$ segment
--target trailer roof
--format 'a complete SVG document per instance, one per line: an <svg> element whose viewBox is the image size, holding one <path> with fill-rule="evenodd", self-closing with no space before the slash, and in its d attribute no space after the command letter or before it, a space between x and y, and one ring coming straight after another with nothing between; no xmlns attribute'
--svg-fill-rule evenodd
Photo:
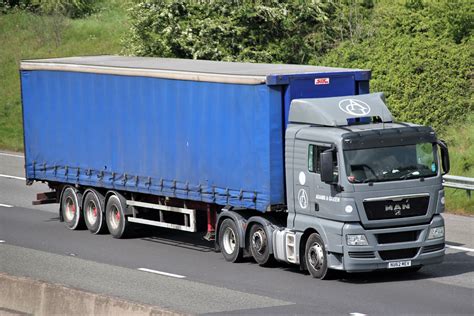
<svg viewBox="0 0 474 316"><path fill-rule="evenodd" d="M228 62L167 58L112 56L88 56L30 60L21 61L21 70L43 70L66 71L113 74L120 75L141 76L185 80L248 84L282 84L281 80L275 80L275 76L279 79L293 75L316 74L328 74L346 72L358 72L371 73L367 70L303 65Z"/></svg>

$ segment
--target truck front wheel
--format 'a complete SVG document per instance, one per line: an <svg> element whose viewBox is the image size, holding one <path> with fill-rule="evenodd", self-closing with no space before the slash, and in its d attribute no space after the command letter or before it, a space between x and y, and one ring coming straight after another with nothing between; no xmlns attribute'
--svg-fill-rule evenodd
<svg viewBox="0 0 474 316"><path fill-rule="evenodd" d="M273 255L270 252L269 242L268 237L264 228L261 224L255 224L251 227L249 237L250 235L249 247L253 257L259 265L264 266L271 265L274 261Z"/></svg>
<svg viewBox="0 0 474 316"><path fill-rule="evenodd" d="M130 229L130 225L125 216L124 210L126 206L121 200L117 195L113 194L108 198L106 206L106 221L108 229L111 235L115 238L124 238L127 234Z"/></svg>
<svg viewBox="0 0 474 316"><path fill-rule="evenodd" d="M331 272L328 268L327 263L327 252L325 248L324 243L322 239L319 234L313 232L309 237L306 243L305 252L305 260L306 266L311 274L314 278L325 279L330 277Z"/></svg>
<svg viewBox="0 0 474 316"><path fill-rule="evenodd" d="M81 228L83 225L83 220L80 206L80 202L81 198L80 193L76 189L71 186L66 186L63 191L61 198L61 214L65 224L68 229L75 230Z"/></svg>
<svg viewBox="0 0 474 316"><path fill-rule="evenodd" d="M219 235L219 244L222 253L226 261L231 262L237 262L241 260L243 255L243 251L240 245L240 240L238 230L235 222L231 219L227 217L220 226Z"/></svg>

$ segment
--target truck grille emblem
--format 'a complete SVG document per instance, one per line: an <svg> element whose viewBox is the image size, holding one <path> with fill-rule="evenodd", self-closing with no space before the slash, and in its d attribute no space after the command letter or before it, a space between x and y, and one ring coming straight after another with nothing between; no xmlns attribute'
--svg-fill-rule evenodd
<svg viewBox="0 0 474 316"><path fill-rule="evenodd" d="M385 205L385 211L392 211L396 214L394 215L401 215L401 211L404 210L409 210L410 208L410 204L408 203L404 203L400 204L395 204Z"/></svg>

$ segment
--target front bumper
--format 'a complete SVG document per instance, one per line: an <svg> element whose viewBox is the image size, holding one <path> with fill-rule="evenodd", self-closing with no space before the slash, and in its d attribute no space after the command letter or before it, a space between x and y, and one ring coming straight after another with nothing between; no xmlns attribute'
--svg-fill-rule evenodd
<svg viewBox="0 0 474 316"><path fill-rule="evenodd" d="M445 252L444 237L427 241L429 230L433 227L444 226L444 219L439 215L435 215L429 224L404 227L365 230L360 224L345 224L343 230L343 270L350 272L357 272L370 271L382 269L388 269L389 262L411 260L411 266L415 266L440 263L443 261ZM349 246L345 243L347 234L364 234L368 242L368 246Z"/></svg>

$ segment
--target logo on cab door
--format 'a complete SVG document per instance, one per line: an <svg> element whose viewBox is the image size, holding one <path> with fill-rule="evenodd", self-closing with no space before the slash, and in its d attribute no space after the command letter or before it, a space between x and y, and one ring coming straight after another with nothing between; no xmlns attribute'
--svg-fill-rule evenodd
<svg viewBox="0 0 474 316"><path fill-rule="evenodd" d="M308 196L306 190L302 188L302 189L299 190L298 194L298 198L299 204L302 209L306 209L308 206Z"/></svg>

